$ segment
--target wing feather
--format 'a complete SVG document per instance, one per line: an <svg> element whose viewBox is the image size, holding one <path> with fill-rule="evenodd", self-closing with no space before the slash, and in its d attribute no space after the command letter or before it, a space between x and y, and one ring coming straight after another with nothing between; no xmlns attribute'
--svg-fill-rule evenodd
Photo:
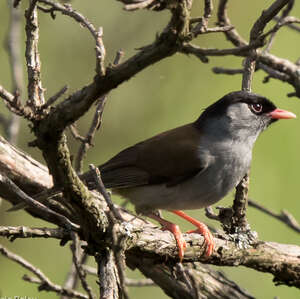
<svg viewBox="0 0 300 299"><path fill-rule="evenodd" d="M189 124L160 134L126 149L122 151L104 164L99 167L102 175L102 179L106 187L111 188L126 188L150 184L164 183L169 187L175 186L202 171L208 166L208 159L207 155L201 155L199 149L201 134L192 124Z"/></svg>

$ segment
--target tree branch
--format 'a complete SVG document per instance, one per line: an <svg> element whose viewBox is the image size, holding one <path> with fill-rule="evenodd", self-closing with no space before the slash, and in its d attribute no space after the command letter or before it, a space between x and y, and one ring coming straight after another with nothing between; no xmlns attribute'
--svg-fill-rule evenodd
<svg viewBox="0 0 300 299"><path fill-rule="evenodd" d="M63 288L51 282L50 280L42 271L31 264L23 258L11 252L4 247L0 244L0 253L5 256L9 259L17 263L23 267L30 271L38 277L38 279L34 278L33 279L27 276L28 275L23 276L23 279L31 282L40 284L39 289L39 291L45 290L46 291L53 291L59 294L64 294L71 297L83 299L88 299L88 297L76 291L68 289Z"/></svg>
<svg viewBox="0 0 300 299"><path fill-rule="evenodd" d="M41 79L41 67L40 58L38 50L39 30L37 10L37 0L29 0L29 6L25 13L26 21L26 38L27 36L26 45L26 49L25 53L27 69L28 79L28 98L27 105L35 112L37 107L42 105L45 103L44 94L44 90L42 86Z"/></svg>

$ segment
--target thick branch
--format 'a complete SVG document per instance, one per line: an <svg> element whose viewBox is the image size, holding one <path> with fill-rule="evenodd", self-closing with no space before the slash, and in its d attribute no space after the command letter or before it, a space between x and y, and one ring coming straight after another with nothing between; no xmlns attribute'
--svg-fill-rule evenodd
<svg viewBox="0 0 300 299"><path fill-rule="evenodd" d="M244 249L238 248L233 242L215 238L216 246L214 253L210 259L203 257L205 249L203 237L197 234L185 235L185 239L188 245L186 250L184 262L195 261L199 261L220 265L234 266L241 265L265 272L272 273L277 281L293 286L300 287L300 272L299 265L300 247L292 245L286 245L275 243L258 243L252 247ZM167 255L173 261L178 260L177 246L170 232L162 232L153 225L122 209L115 206L118 210L124 222L117 226L117 233L122 235L126 241L127 255L134 255L141 258L145 255L157 262L164 260ZM102 197L97 196L92 199L96 208L101 210L89 215L89 217L96 217L99 225L99 231L93 232L97 235L101 234L102 230L106 230L108 226L108 222L106 214L108 210L107 204ZM2 192L7 188L4 184L0 190ZM39 217L45 219L41 211ZM64 202L62 198L57 201ZM11 196L8 200L12 202ZM18 173L23 173L20 169ZM22 167L21 164L16 167ZM19 180L21 184L23 180Z"/></svg>

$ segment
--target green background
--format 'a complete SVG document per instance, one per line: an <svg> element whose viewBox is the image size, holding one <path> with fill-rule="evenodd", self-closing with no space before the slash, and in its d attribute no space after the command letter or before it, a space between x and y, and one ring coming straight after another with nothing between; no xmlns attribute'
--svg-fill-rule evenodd
<svg viewBox="0 0 300 299"><path fill-rule="evenodd" d="M217 66L240 68L242 59L237 57L212 57L209 64L204 64L194 57L177 54L146 69L110 93L105 110L102 128L97 134L95 141L96 146L91 149L85 162L85 169L89 163L100 164L122 149L157 133L195 120L204 108L230 91L237 90L241 88L241 76L214 75L210 68ZM278 212L284 208L291 212L300 221L299 196L300 141L299 134L299 120L277 122L259 138L255 147L251 172L251 182L250 197ZM95 63L94 42L90 34L71 19L58 13L55 22L47 14L41 13L39 17L40 29L40 52L42 63L42 77L47 97L51 96L67 83L70 87L68 94L91 82L94 75ZM135 49L152 42L156 33L161 31L168 21L169 12L155 12L145 11L127 12L123 10L120 2L108 0L95 0L81 1L72 1L73 8L77 9L98 27L102 26L104 30L104 41L107 53L106 63L112 62L118 49L123 49L126 59L135 53ZM71 262L68 246L60 247L56 240L19 239L12 243L1 237L0 242L38 267L56 283L62 285ZM300 292L296 289L285 286L275 287L272 281L272 276L245 268L221 268L231 278L247 289L257 298L298 298ZM41 298L52 298L54 293L37 292L37 286L22 281L21 277L26 271L18 265L0 255L0 296L25 296ZM249 208L248 216L252 229L258 232L260 239L265 240L299 245L299 235L277 221ZM293 91L289 85L272 79L268 84L261 83L266 75L262 72L257 72L254 77L253 91L264 95L274 101L278 107L290 110L300 116L300 103L298 98L288 98L286 94ZM264 9L274 1L249 1L231 0L229 12L232 21L244 38L248 39L250 27ZM271 53L295 62L299 57L300 39L299 33L283 27L276 38ZM0 225L9 225L48 226L48 224L30 217L23 212L6 213L10 205L4 201L0 207ZM222 34L201 35L195 42L202 47L228 48L232 46ZM35 148L28 148L27 143L34 138L29 129L27 122L22 121L20 136L18 146L42 162L40 152ZM11 86L10 71L7 54L2 46L0 50L0 84L10 90ZM167 298L159 288L154 287L148 288L130 288L131 298ZM4 42L8 25L8 11L6 1L0 1L0 39ZM90 111L78 124L80 132L84 135L89 125L94 111ZM193 16L201 15L203 10L202 1L195 1L193 8ZM231 193L217 205L227 206L232 203L233 196ZM192 216L210 223L203 215L203 211L190 211ZM69 137L70 146L74 155L79 145ZM298 0L292 15L300 17L300 4ZM94 277L88 277L95 290L99 291ZM190 228L189 224L179 221L182 230ZM173 221L178 220L175 216L165 213L166 218ZM129 272L128 277L141 277L135 272ZM7 114L6 108L1 104L1 113ZM214 26L215 19L211 18L210 27ZM23 1L21 5L26 6L27 1ZM95 265L91 258L89 264Z"/></svg>

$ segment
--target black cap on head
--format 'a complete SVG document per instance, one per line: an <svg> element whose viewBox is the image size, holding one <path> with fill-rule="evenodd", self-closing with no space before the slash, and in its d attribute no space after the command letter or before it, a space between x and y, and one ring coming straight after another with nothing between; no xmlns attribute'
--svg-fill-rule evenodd
<svg viewBox="0 0 300 299"><path fill-rule="evenodd" d="M271 101L264 97L260 95L253 93L245 91L237 91L229 93L216 102L206 108L200 116L196 122L197 126L205 119L210 118L219 117L225 114L227 107L235 103L246 103L250 105L257 104L262 104L262 109L258 112L253 113L259 114L263 114L268 113L276 109L276 107Z"/></svg>

